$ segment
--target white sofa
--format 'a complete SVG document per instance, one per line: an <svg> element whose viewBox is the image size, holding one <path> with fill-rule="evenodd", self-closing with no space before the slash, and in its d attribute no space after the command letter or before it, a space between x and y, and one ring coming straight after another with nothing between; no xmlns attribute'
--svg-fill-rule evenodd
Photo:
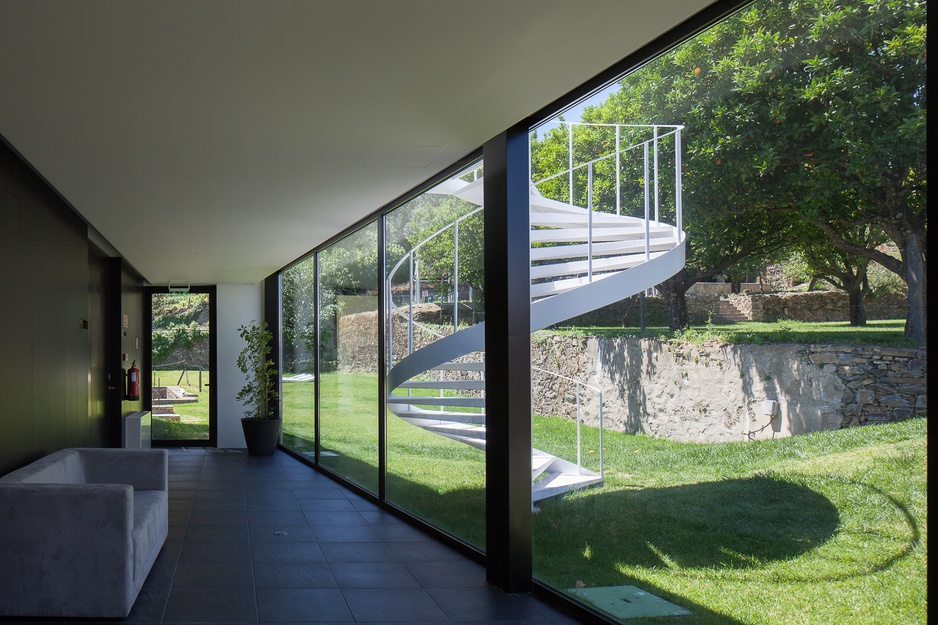
<svg viewBox="0 0 938 625"><path fill-rule="evenodd" d="M0 616L127 617L166 538L168 530L168 456L166 450L88 449L77 448L58 451L0 478Z"/></svg>

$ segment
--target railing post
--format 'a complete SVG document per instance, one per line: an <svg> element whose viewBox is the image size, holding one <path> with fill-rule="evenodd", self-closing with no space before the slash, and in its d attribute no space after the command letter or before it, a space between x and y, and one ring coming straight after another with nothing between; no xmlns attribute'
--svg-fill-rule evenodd
<svg viewBox="0 0 938 625"><path fill-rule="evenodd" d="M621 126L617 124L615 127L616 142L615 147L615 157L616 200L616 215L621 215L621 183L620 179L621 159L621 147L620 130Z"/></svg>
<svg viewBox="0 0 938 625"><path fill-rule="evenodd" d="M655 219L656 223L660 223L659 204L660 204L659 183L659 152L658 129L658 125L653 125L654 151L654 193Z"/></svg>
<svg viewBox="0 0 938 625"><path fill-rule="evenodd" d="M645 257L646 263L650 258L650 188L649 151L649 144L646 140L644 144L644 215L645 237Z"/></svg>
<svg viewBox="0 0 938 625"><path fill-rule="evenodd" d="M588 163L588 198L587 202L588 206L587 224L588 246L588 280L592 283L593 273L593 163Z"/></svg>
<svg viewBox="0 0 938 625"><path fill-rule="evenodd" d="M679 234L682 230L682 148L681 129L679 126L675 131L675 182L676 186L675 191L675 226Z"/></svg>
<svg viewBox="0 0 938 625"><path fill-rule="evenodd" d="M574 388L576 388L576 466L581 469L583 468L583 460L580 453L583 451L583 442L580 433L580 424L582 421L582 416L580 410L580 383L576 381Z"/></svg>
<svg viewBox="0 0 938 625"><path fill-rule="evenodd" d="M574 185L573 162L573 124L569 122L568 126L569 130L568 137L568 181L569 201L569 205L574 206Z"/></svg>
<svg viewBox="0 0 938 625"><path fill-rule="evenodd" d="M412 252L409 257L409 290L408 313L408 355L414 352L413 326L414 314L413 308L414 306L414 289L415 285L414 274L414 256Z"/></svg>
<svg viewBox="0 0 938 625"><path fill-rule="evenodd" d="M458 331L459 281L459 220L457 219L454 225L454 270L453 274L454 288L453 323L454 333Z"/></svg>

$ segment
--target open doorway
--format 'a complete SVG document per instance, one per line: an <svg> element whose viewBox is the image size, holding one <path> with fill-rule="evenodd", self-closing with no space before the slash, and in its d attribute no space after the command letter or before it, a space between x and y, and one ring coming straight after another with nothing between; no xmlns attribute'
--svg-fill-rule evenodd
<svg viewBox="0 0 938 625"><path fill-rule="evenodd" d="M216 325L215 286L202 287L190 287L180 291L157 288L148 289L149 314L150 362L145 373L150 391L152 419L152 440L154 445L169 447L194 446L217 446L217 433L215 379L216 345L214 332Z"/></svg>

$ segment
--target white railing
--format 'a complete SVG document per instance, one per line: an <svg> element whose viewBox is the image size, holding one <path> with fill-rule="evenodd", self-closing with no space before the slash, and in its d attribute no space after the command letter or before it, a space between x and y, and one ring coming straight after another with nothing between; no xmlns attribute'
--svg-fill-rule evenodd
<svg viewBox="0 0 938 625"><path fill-rule="evenodd" d="M591 282L593 278L593 253L592 216L595 209L594 198L595 176L598 164L614 160L615 184L615 214L622 215L622 185L621 176L624 158L640 152L642 168L644 208L643 215L645 227L645 259L649 261L651 252L650 228L652 223L661 224L662 202L662 188L661 157L663 143L670 140L673 144L673 165L674 187L673 197L674 231L679 240L683 240L682 153L681 135L684 125L657 125L611 124L553 121L544 126L554 124L568 129L567 156L568 168L532 182L532 186L539 192L544 183L560 178L567 178L568 203L573 207L576 193L575 180L577 172L586 171L587 185L588 235L587 246L587 276ZM574 131L577 127L590 128L612 128L615 132L615 141L612 151L581 163L574 163L575 142ZM623 129L637 131L648 136L634 140L632 132L627 133L629 141L623 143ZM653 205L654 219L650 218Z"/></svg>
<svg viewBox="0 0 938 625"><path fill-rule="evenodd" d="M604 430L603 413L603 391L599 388L567 376L533 365L531 369L575 384L575 395L576 411L577 455L576 464L579 469L583 469L582 460L582 440L581 435L582 417L581 388L588 389L598 394L598 403L599 459L599 476L603 479L604 454L603 434Z"/></svg>
<svg viewBox="0 0 938 625"><path fill-rule="evenodd" d="M420 249L449 230L453 231L454 258L453 281L455 292L453 300L453 332L458 332L459 282L459 224L484 209L480 207L465 214L431 234L407 252L395 265L388 274L386 281L387 305L389 313L388 318L388 362L393 364L393 329L395 316L402 317L407 321L407 355L414 353L414 329L417 327L437 338L442 338L445 334L415 321L414 316L414 307L417 302L419 268L418 253ZM393 299L392 288L395 276L405 263L407 263L409 292L408 299L408 313L403 312Z"/></svg>

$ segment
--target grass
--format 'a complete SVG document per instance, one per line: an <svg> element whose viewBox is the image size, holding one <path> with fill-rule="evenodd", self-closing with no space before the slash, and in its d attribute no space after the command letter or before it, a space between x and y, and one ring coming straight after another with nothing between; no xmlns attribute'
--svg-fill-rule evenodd
<svg viewBox="0 0 938 625"><path fill-rule="evenodd" d="M473 545L484 547L484 455L481 451L414 427L389 413L387 424L387 500ZM330 372L322 375L321 385L323 393L321 428L323 455L320 460L323 465L373 492L377 492L377 375ZM310 383L288 383L283 385L284 444L296 451L314 453L314 385Z"/></svg>
<svg viewBox="0 0 938 625"><path fill-rule="evenodd" d="M880 320L870 322L864 327L851 326L844 322L821 322L811 323L795 321L782 321L774 323L756 322L739 322L731 324L695 324L682 331L670 332L666 326L647 326L644 332L638 328L606 327L561 327L550 329L551 333L578 336L601 336L609 338L630 337L675 340L698 344L710 341L733 344L762 344L785 343L868 345L895 347L919 347L915 340L904 336L904 320Z"/></svg>
<svg viewBox="0 0 938 625"><path fill-rule="evenodd" d="M154 414L152 421L152 437L157 440L204 440L209 438L209 395L207 386L210 382L210 374L204 370L201 374L197 371L168 370L168 371L153 371L153 386L178 386L199 396L199 401L194 403L182 403L174 405L174 410L182 418L178 421L164 419Z"/></svg>
<svg viewBox="0 0 938 625"><path fill-rule="evenodd" d="M557 588L633 585L687 608L694 616L682 617L681 623L877 623L924 623L926 618L927 421L916 420L749 443L693 444L606 432L606 481L603 488L587 490L543 503L534 520L535 576ZM635 619L634 623L658 621Z"/></svg>
<svg viewBox="0 0 938 625"><path fill-rule="evenodd" d="M926 487L927 421L916 420L747 443L694 444L611 432L604 433L605 485L541 502L533 520L535 577L556 588L634 585L688 609L693 615L679 617L686 624L926 623L927 505ZM484 548L484 457L480 451L425 432L390 416L388 420L388 500L470 543ZM324 446L340 455L322 459L360 483L376 477L375 413L377 381L375 375L325 374L322 385L351 396L323 422ZM284 384L285 444L297 449L312 449L312 384ZM536 447L575 458L575 425L559 418L538 417L533 421ZM584 462L599 465L597 431L583 427ZM659 621L639 618L626 621L637 625Z"/></svg>

